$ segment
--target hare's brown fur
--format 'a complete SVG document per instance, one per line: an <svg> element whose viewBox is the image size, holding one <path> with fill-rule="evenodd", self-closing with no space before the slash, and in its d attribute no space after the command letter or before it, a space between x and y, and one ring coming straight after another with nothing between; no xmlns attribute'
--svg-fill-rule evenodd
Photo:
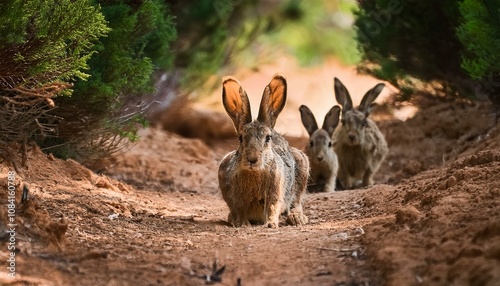
<svg viewBox="0 0 500 286"><path fill-rule="evenodd" d="M281 75L276 75L265 89L261 104L258 118L252 122L249 102L245 92L234 78L225 78L223 82L223 103L237 130L240 140L238 148L225 156L219 167L218 178L222 195L230 210L228 217L228 222L236 227L254 224L263 224L270 227L278 227L280 213L287 213L287 223L294 225L307 224L307 217L303 214L302 205L302 197L305 192L309 171L309 163L306 156L296 148L290 147L287 141L273 129L277 117L286 103L286 81Z"/></svg>
<svg viewBox="0 0 500 286"><path fill-rule="evenodd" d="M339 160L339 166L338 177L345 189L355 188L359 180L362 182L362 186L365 187L373 184L373 175L376 173L388 152L388 148L386 140L374 121L367 117L375 106L373 102L382 90L384 86L383 84L378 84L364 95L360 105L357 109L353 108L351 98L346 88L339 80L335 78L335 93L337 100L343 107L342 114L342 122L341 127L337 128L333 136L334 140L334 148Z"/></svg>

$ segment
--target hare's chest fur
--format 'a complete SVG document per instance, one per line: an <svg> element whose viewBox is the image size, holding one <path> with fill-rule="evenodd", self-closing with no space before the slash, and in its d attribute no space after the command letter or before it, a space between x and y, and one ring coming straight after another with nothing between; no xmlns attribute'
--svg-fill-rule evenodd
<svg viewBox="0 0 500 286"><path fill-rule="evenodd" d="M262 170L252 170L244 169L237 171L233 174L234 178L234 185L232 186L235 190L235 192L240 194L240 198L248 203L258 201L271 199L270 196L276 196L278 197L283 195L284 185L284 179L285 175L281 168L271 171L266 168ZM276 168L276 162L272 162L269 167Z"/></svg>
<svg viewBox="0 0 500 286"><path fill-rule="evenodd" d="M285 182L286 175L283 168L284 162L278 158L268 163L264 169L255 169L238 167L236 168L233 166L240 166L235 152L227 155L221 163L219 171L219 180L223 196L233 201L239 205L252 206L264 205L269 201L273 201L282 200L284 196Z"/></svg>
<svg viewBox="0 0 500 286"><path fill-rule="evenodd" d="M363 173L364 173L366 164L369 157L366 151L361 145L354 146L340 145L336 147L336 152L339 159L342 163L340 166L345 173L353 177L362 177Z"/></svg>

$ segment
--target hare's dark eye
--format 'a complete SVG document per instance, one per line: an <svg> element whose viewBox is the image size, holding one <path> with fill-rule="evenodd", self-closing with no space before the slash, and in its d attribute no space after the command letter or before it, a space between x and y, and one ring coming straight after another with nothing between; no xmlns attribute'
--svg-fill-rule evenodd
<svg viewBox="0 0 500 286"><path fill-rule="evenodd" d="M241 144L243 140L242 135L239 135L239 141Z"/></svg>
<svg viewBox="0 0 500 286"><path fill-rule="evenodd" d="M310 144L309 144L311 148L315 145L314 144L313 141L310 141Z"/></svg>
<svg viewBox="0 0 500 286"><path fill-rule="evenodd" d="M362 122L362 127L366 127L367 125L367 121L365 118Z"/></svg>
<svg viewBox="0 0 500 286"><path fill-rule="evenodd" d="M270 135L266 135L265 139L265 143L269 143L270 139L271 141L271 136Z"/></svg>
<svg viewBox="0 0 500 286"><path fill-rule="evenodd" d="M331 140L328 144L328 147L331 148L332 147L332 143Z"/></svg>

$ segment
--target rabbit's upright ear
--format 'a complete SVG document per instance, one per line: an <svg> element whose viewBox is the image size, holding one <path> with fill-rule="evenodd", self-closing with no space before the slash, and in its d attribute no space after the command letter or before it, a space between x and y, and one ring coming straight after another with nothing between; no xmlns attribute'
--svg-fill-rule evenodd
<svg viewBox="0 0 500 286"><path fill-rule="evenodd" d="M310 136L318 129L318 126L315 118L313 114L310 109L306 106L305 105L301 105L299 109L301 116L301 120L305 128Z"/></svg>
<svg viewBox="0 0 500 286"><path fill-rule="evenodd" d="M372 102L377 98L385 86L385 84L381 83L379 83L374 87L367 92L363 97L361 102L358 108L358 110L362 112L367 116L369 115L376 105L376 104Z"/></svg>
<svg viewBox="0 0 500 286"><path fill-rule="evenodd" d="M239 132L245 124L250 123L252 120L251 110L249 100L247 95L239 83L235 78L231 77L223 77L223 83L222 100L226 111L232 120L234 124L236 131Z"/></svg>
<svg viewBox="0 0 500 286"><path fill-rule="evenodd" d="M267 125L268 127L273 128L276 122L278 116L284 107L286 102L287 96L287 85L286 80L281 74L276 74L271 81L266 87L261 100L259 114L257 120Z"/></svg>
<svg viewBox="0 0 500 286"><path fill-rule="evenodd" d="M335 96L337 101L341 106L342 104L343 112L351 110L353 107L352 100L349 93L347 89L339 79L335 77L334 80L334 86Z"/></svg>
<svg viewBox="0 0 500 286"><path fill-rule="evenodd" d="M326 115L323 124L322 129L326 130L330 137L332 136L339 122L339 117L341 109L340 106L337 105L332 107Z"/></svg>

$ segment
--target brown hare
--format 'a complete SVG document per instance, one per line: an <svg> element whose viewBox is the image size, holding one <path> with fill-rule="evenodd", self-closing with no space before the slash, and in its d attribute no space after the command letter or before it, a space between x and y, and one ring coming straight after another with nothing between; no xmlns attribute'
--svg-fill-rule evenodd
<svg viewBox="0 0 500 286"><path fill-rule="evenodd" d="M360 180L362 186L365 187L373 184L373 175L376 173L388 152L387 142L377 126L368 116L376 105L373 101L376 99L385 86L382 82L378 84L367 92L362 99L358 108L354 110L351 98L348 91L338 78L334 78L334 87L336 99L342 106L342 114L341 125L336 130L333 136L334 142L334 148L339 160L339 165L338 178L345 189L350 189L358 186Z"/></svg>
<svg viewBox="0 0 500 286"><path fill-rule="evenodd" d="M318 191L330 192L335 191L338 168L338 159L333 147L332 136L339 122L340 108L339 106L332 107L325 117L322 128L320 130L314 116L310 109L307 106L303 105L299 108L302 122L310 137L309 142L305 147L304 150L309 159L311 171L311 178L313 183L320 187Z"/></svg>
<svg viewBox="0 0 500 286"><path fill-rule="evenodd" d="M219 185L224 199L229 208L228 222L236 227L254 224L262 224L269 227L278 227L280 214L285 212L287 216L287 223L291 225L300 225L308 222L307 217L303 214L302 205L302 199L306 190L309 173L309 163L307 157L299 150L290 146L283 136L273 130L278 116L284 107L287 99L287 84L285 78L276 74L264 90L257 119L253 121L251 113L249 100L246 93L236 79L232 77L224 77L223 82L222 100L226 111L233 122L239 138L239 147L225 156L220 164L218 174Z"/></svg>

